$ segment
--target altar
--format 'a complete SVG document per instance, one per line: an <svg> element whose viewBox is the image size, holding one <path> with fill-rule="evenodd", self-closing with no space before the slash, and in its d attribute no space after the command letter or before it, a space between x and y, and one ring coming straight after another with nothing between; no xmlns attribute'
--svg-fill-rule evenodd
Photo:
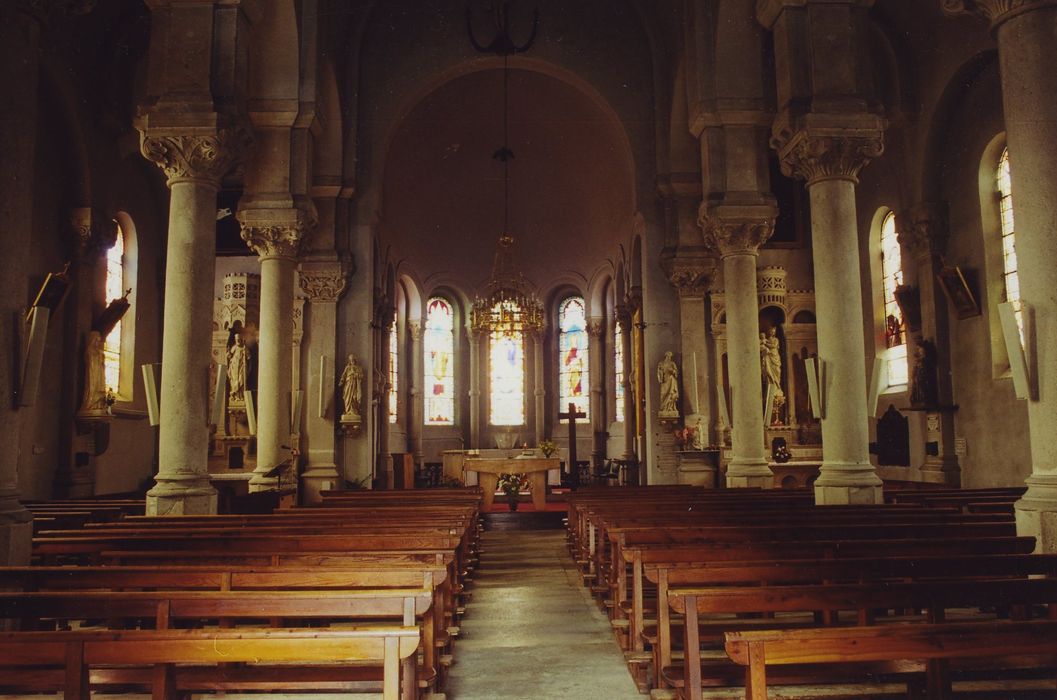
<svg viewBox="0 0 1057 700"><path fill-rule="evenodd" d="M560 468L560 461L556 458L521 457L513 458L494 458L466 457L462 468L466 472L475 472L484 494L483 510L486 512L492 508L499 475L506 473L515 474L525 474L528 480L534 508L538 511L546 510L546 472Z"/></svg>

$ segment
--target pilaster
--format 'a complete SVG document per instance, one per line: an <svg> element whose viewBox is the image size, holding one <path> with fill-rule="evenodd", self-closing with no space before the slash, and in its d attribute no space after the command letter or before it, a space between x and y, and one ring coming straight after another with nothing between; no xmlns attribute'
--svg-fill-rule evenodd
<svg viewBox="0 0 1057 700"><path fill-rule="evenodd" d="M605 379L603 349L609 345L605 341L606 322L602 316L589 318L587 325L590 346L589 359L590 389L590 422L592 429L592 464L595 471L600 471L605 460L607 431Z"/></svg>
<svg viewBox="0 0 1057 700"><path fill-rule="evenodd" d="M960 467L954 450L955 428L950 361L950 334L946 298L938 287L936 274L941 266L949 235L946 204L925 201L896 216L899 243L914 263L921 319L920 328L910 328L909 339L912 345L910 357L915 357L914 348L926 341L931 342L936 348L936 377L939 406L926 406L924 417L924 431L926 442L935 444L935 454L927 453L921 468L922 478L927 482L959 486L961 481Z"/></svg>
<svg viewBox="0 0 1057 700"><path fill-rule="evenodd" d="M423 344L424 334L424 328L422 322L418 320L409 320L406 325L408 333L411 339L411 353L409 365L410 376L408 380L408 413L409 419L408 432L410 443L410 447L415 463L421 466L424 462L423 439L424 411L424 403L425 397L423 389L425 385Z"/></svg>
<svg viewBox="0 0 1057 700"><path fill-rule="evenodd" d="M318 260L301 262L298 278L300 288L308 300L306 344L308 387L303 433L303 446L307 461L302 477L303 503L318 503L320 490L340 489L342 480L337 464L336 449L336 425L342 410L336 398L337 364L337 305L345 291L349 273L346 265L340 260Z"/></svg>

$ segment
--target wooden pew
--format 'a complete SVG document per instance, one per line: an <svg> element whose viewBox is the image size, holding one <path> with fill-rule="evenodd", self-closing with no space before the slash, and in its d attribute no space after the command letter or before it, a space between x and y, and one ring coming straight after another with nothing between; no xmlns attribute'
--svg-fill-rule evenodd
<svg viewBox="0 0 1057 700"><path fill-rule="evenodd" d="M87 620L104 619L109 625L134 626L148 619L159 630L171 629L177 622L199 626L201 620L218 620L222 628L244 620L271 620L274 626L284 620L315 619L319 620L386 621L417 629L416 619L422 619L427 628L433 591L423 588L387 588L354 590L182 591L64 591L0 592L0 617L18 621L23 625L37 625L52 620L61 625ZM412 700L417 696L416 664L411 659L405 665L402 698ZM281 672L273 681L282 681Z"/></svg>
<svg viewBox="0 0 1057 700"><path fill-rule="evenodd" d="M366 662L382 666L382 691L384 700L397 700L400 696L399 679L401 660L410 657L418 646L418 630L411 626L337 629L147 630L45 632L0 632L0 689L17 692L62 692L65 700L88 700L94 675L98 681L106 677L96 672L100 666L125 665L144 667L150 672L139 677L158 700L174 700L185 690L258 690L267 685L260 679L269 668L275 678L296 676L300 664L315 677L315 683L307 682L308 687L338 687L349 678L349 663ZM247 663L246 672L218 673L213 664ZM277 680L273 687L288 688L296 683Z"/></svg>
<svg viewBox="0 0 1057 700"><path fill-rule="evenodd" d="M1012 668L1025 656L1042 655L1057 659L1057 621L1047 620L971 623L875 626L870 628L840 628L740 631L726 633L725 650L735 663L746 666L745 697L750 700L767 700L767 666L795 664L834 664L895 661L910 659L931 661L999 657L999 666L1004 658ZM943 664L928 663L926 687L929 700L951 698L951 682ZM1051 678L1050 687L1057 692Z"/></svg>
<svg viewBox="0 0 1057 700"><path fill-rule="evenodd" d="M1007 554L977 554L954 556L948 554L929 557L904 557L896 556L823 560L815 559L777 559L758 561L711 562L699 565L652 561L643 565L644 579L655 583L659 600L667 600L669 588L708 587L721 585L764 586L816 583L943 580L977 578L1025 578L1029 576L1057 577L1057 555ZM658 608L657 624L652 636L648 628L643 631L644 639L652 643L656 684L660 685L659 671L673 663L672 644L676 628L667 605Z"/></svg>
<svg viewBox="0 0 1057 700"><path fill-rule="evenodd" d="M683 697L700 700L703 681L710 684L729 682L729 665L711 664L703 669L700 651L703 615L802 613L853 611L860 625L872 624L875 610L926 610L928 622L944 622L948 609L1046 605L1053 611L1057 602L1057 579L1019 579L984 579L908 582L885 581L856 584L834 584L779 586L745 586L669 588L668 603L673 611L684 614L684 662L680 674L674 669L662 669L662 674L674 684L682 687ZM825 673L812 672L802 678L794 673L782 681L817 683L823 682ZM729 619L703 629L722 633L737 624Z"/></svg>

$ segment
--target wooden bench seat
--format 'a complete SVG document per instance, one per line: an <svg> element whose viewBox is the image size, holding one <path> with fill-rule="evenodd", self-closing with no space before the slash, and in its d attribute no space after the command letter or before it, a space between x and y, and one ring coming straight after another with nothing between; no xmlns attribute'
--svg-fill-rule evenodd
<svg viewBox="0 0 1057 700"><path fill-rule="evenodd" d="M725 635L725 650L735 663L745 666L745 698L752 700L767 700L768 666L826 664L827 674L842 665L866 662L893 662L905 660L935 661L972 658L979 669L979 659L997 657L992 663L1000 667L1007 658L1009 666L1016 667L1023 663L1025 656L1040 655L1048 657L1051 667L1057 660L1057 620L1035 620L974 623L879 626L868 628L839 628L730 632ZM951 697L951 677L944 663L928 663L926 667L928 697L933 700ZM1057 684L1051 686L1057 694Z"/></svg>
<svg viewBox="0 0 1057 700"><path fill-rule="evenodd" d="M697 700L701 697L702 683L712 684L714 679L703 679L702 675L716 664L701 664L702 628L710 635L737 630L738 621L724 620L713 626L704 625L703 616L763 613L772 614L853 611L860 625L873 624L877 610L926 610L921 622L943 622L948 611L955 608L999 608L1011 606L1023 607L1027 613L1033 605L1047 605L1052 611L1057 603L1057 579L1026 579L994 580L975 579L940 581L805 585L793 586L669 588L668 601L672 610L685 616L684 633L683 692L685 697ZM804 682L819 683L818 673L813 673ZM679 673L673 669L661 670L668 678Z"/></svg>
<svg viewBox="0 0 1057 700"><path fill-rule="evenodd" d="M0 689L10 692L61 692L66 700L89 700L93 671L101 666L111 666L110 681L122 687L138 678L127 674L139 667L151 670L147 686L158 700L175 699L179 691L192 688L213 691L317 688L349 681L349 663L370 663L382 669L381 691L385 700L397 700L400 696L400 665L419 647L418 629L410 626L383 626L367 628L332 629L148 630L44 632L0 632ZM216 669L216 664L253 663L242 672ZM141 672L138 676L140 684L146 680ZM245 676L241 684L236 675ZM105 680L97 675L97 684Z"/></svg>

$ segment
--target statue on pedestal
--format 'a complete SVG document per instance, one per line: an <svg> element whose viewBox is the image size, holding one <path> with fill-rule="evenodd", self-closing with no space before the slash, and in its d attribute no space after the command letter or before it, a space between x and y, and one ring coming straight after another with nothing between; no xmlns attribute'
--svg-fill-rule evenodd
<svg viewBox="0 0 1057 700"><path fill-rule="evenodd" d="M774 387L774 400L772 408L772 415L768 417L771 424L781 423L780 410L785 402L784 393L781 386L781 371L782 361L779 340L776 327L772 326L766 333L760 333L760 343L761 365L765 381L768 388L765 393L770 391L769 387Z"/></svg>
<svg viewBox="0 0 1057 700"><path fill-rule="evenodd" d="M673 358L673 352L667 351L663 360L657 365L657 377L660 387L660 395L658 417L663 418L679 418L678 406L679 394L678 382L679 370Z"/></svg>
<svg viewBox="0 0 1057 700"><path fill-rule="evenodd" d="M364 375L363 367L353 355L349 354L347 358L347 363L339 381L342 391L344 413L341 417L341 423L360 423L362 419L359 408L362 398L362 386Z"/></svg>
<svg viewBox="0 0 1057 700"><path fill-rule="evenodd" d="M931 341L924 339L915 344L910 390L910 402L912 407L919 409L925 408L930 409L938 407L939 403L937 374L936 369L936 347Z"/></svg>
<svg viewBox="0 0 1057 700"><path fill-rule="evenodd" d="M107 413L107 390L105 376L104 349L104 339L100 332L93 330L88 333L84 355L85 371L84 392L81 406L78 413L82 415L101 415Z"/></svg>
<svg viewBox="0 0 1057 700"><path fill-rule="evenodd" d="M233 343L227 352L227 369L229 384L228 397L231 402L240 404L245 402L244 395L246 384L248 357L248 351L241 334L236 334Z"/></svg>

